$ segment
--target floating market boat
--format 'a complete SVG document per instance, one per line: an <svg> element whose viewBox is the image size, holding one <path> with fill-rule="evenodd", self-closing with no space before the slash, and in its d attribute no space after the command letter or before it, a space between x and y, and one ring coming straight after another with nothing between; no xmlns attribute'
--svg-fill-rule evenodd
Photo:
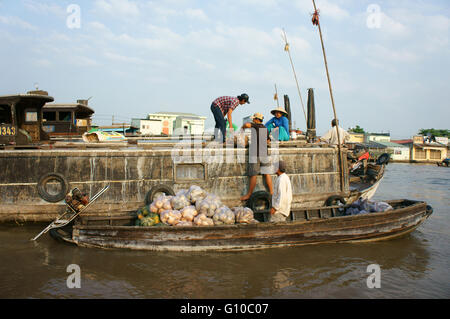
<svg viewBox="0 0 450 319"><path fill-rule="evenodd" d="M132 213L108 217L89 217L80 215L76 222L63 228L50 230L50 235L57 239L84 247L164 251L211 251L218 250L225 251L257 249L325 243L354 242L367 242L391 239L405 235L413 231L427 219L432 213L432 208L422 201L402 200L386 201L393 209L388 211L363 214L343 217L345 206L332 206L293 210L290 215L292 220L278 223L263 222L252 224L244 224L205 226L193 226L183 227L171 226L151 227L133 226L137 215Z"/></svg>
<svg viewBox="0 0 450 319"><path fill-rule="evenodd" d="M157 193L173 194L179 190L188 188L192 185L198 185L210 193L218 195L223 203L230 207L246 204L255 211L268 208L270 198L262 177L258 177L255 191L249 202L243 203L238 199L247 192L249 178L247 172L249 147L230 145L226 148L206 139L193 139L162 141L107 142L99 143L69 142L50 141L42 128L42 106L53 99L43 92L0 97L1 116L7 124L1 124L1 132L6 131L6 135L0 137L0 168L0 222L52 221L65 211L64 199L69 189L77 187L92 197L95 191L107 184L111 185L108 192L83 214L90 216L110 216L137 209L145 202L151 202ZM343 147L339 150L331 145L308 141L304 136L295 140L273 143L269 149L269 154L275 161L278 157L286 162L293 189L293 209L331 205L338 201L350 203L361 197L370 198L374 194L382 179L386 162L373 163L373 168L360 176L352 176L348 170L347 157L348 149ZM27 129L33 139L26 140Z"/></svg>

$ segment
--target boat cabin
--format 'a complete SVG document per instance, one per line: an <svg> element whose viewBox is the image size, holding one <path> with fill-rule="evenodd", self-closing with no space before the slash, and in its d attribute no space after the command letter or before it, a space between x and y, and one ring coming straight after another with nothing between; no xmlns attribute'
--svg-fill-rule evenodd
<svg viewBox="0 0 450 319"><path fill-rule="evenodd" d="M91 124L92 122L91 117L94 112L88 105L88 100L77 100L77 103L73 104L48 104L44 106L42 110L43 128L50 136L54 136L81 135L91 129Z"/></svg>
<svg viewBox="0 0 450 319"><path fill-rule="evenodd" d="M36 143L42 141L49 140L49 136L42 128L42 120L41 111L45 103L54 101L53 97L49 96L47 92L39 90L31 91L26 94L8 95L0 96L0 146L13 145L27 145Z"/></svg>

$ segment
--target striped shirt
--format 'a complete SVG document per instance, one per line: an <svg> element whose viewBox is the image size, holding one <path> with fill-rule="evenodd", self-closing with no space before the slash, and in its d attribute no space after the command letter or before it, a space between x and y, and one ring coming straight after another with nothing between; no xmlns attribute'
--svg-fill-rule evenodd
<svg viewBox="0 0 450 319"><path fill-rule="evenodd" d="M221 96L223 97L219 97L213 101L213 105L214 104L219 107L222 112L222 113L225 116L231 108L232 112L239 104L239 100L237 97L227 96Z"/></svg>

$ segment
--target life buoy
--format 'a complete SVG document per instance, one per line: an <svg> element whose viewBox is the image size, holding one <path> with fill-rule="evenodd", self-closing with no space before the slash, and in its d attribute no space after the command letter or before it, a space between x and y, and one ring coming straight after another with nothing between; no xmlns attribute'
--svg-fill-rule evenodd
<svg viewBox="0 0 450 319"><path fill-rule="evenodd" d="M145 200L145 204L147 205L151 204L154 200L155 195L159 193L163 193L167 195L171 195L171 196L175 195L175 193L171 187L167 185L162 184L158 184L158 185L153 186L150 190L146 195Z"/></svg>
<svg viewBox="0 0 450 319"><path fill-rule="evenodd" d="M377 159L376 164L379 165L388 164L388 163L390 159L390 154L386 153L384 153L380 155Z"/></svg>
<svg viewBox="0 0 450 319"><path fill-rule="evenodd" d="M255 191L251 196L247 202L247 207L249 207L254 213L254 218L259 221L262 222L267 221L267 217L263 217L268 214L270 214L270 210L272 206L272 196L266 191ZM258 205L261 201L265 202L265 208L262 209L258 207Z"/></svg>
<svg viewBox="0 0 450 319"><path fill-rule="evenodd" d="M69 190L69 184L64 176L58 173L49 173L44 175L39 179L37 187L39 195L45 200L53 203L58 202L64 199ZM60 191L55 194L51 194L47 191L46 186L52 179L60 183L61 187Z"/></svg>
<svg viewBox="0 0 450 319"><path fill-rule="evenodd" d="M338 203L342 203L344 206L346 203L346 202L344 198L338 195L332 195L334 196L330 196L325 202L325 206L336 206L340 204Z"/></svg>

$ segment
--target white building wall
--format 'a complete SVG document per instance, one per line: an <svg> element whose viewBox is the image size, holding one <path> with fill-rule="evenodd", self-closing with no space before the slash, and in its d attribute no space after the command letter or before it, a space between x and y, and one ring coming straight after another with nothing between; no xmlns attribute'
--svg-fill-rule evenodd
<svg viewBox="0 0 450 319"><path fill-rule="evenodd" d="M162 122L158 120L141 120L140 125L140 131L142 135L161 135L162 131Z"/></svg>
<svg viewBox="0 0 450 319"><path fill-rule="evenodd" d="M393 160L410 160L410 149L406 147L388 147L389 150L390 148L393 152L393 154L391 156Z"/></svg>

